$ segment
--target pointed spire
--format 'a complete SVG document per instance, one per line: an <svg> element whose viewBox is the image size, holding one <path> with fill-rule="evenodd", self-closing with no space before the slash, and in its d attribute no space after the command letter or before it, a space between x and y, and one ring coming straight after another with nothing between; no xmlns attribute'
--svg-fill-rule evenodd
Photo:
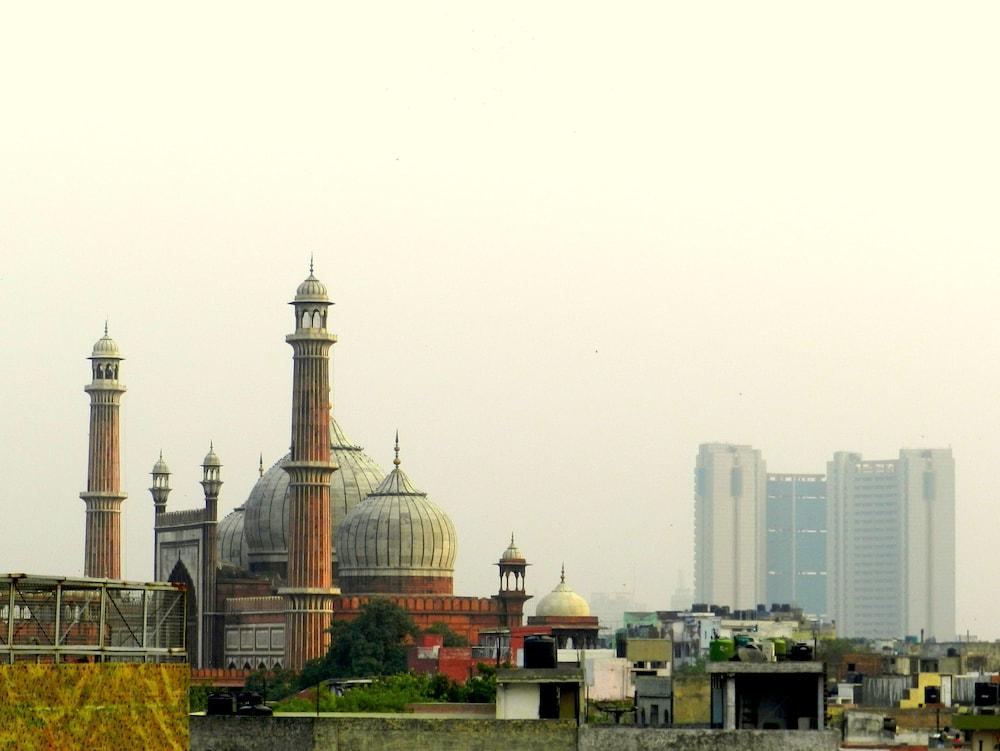
<svg viewBox="0 0 1000 751"><path fill-rule="evenodd" d="M108 337L108 317L106 316L104 327L104 335Z"/></svg>
<svg viewBox="0 0 1000 751"><path fill-rule="evenodd" d="M515 542L514 541L514 534L512 531L511 536L511 546L514 546Z"/></svg>
<svg viewBox="0 0 1000 751"><path fill-rule="evenodd" d="M565 584L565 565L563 562L561 569L561 583Z"/></svg>
<svg viewBox="0 0 1000 751"><path fill-rule="evenodd" d="M214 441L210 439L210 453L213 452L214 452Z"/></svg>
<svg viewBox="0 0 1000 751"><path fill-rule="evenodd" d="M161 461L163 460L162 451L162 447L159 452L159 460Z"/></svg>
<svg viewBox="0 0 1000 751"><path fill-rule="evenodd" d="M310 261L309 270L310 276L312 276L314 272L314 260L312 252L310 255Z"/></svg>
<svg viewBox="0 0 1000 751"><path fill-rule="evenodd" d="M399 453L399 439L398 430L397 428L395 438L395 444L394 448L395 456L393 463L398 468L400 464Z"/></svg>
<svg viewBox="0 0 1000 751"><path fill-rule="evenodd" d="M259 458L259 465L258 469L259 473L259 476L262 477L264 473L263 460L262 456L262 452L261 451Z"/></svg>

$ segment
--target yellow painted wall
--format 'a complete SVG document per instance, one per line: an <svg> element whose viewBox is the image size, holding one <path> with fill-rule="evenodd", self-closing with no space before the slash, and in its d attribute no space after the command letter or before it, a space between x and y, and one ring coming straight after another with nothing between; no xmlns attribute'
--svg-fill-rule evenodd
<svg viewBox="0 0 1000 751"><path fill-rule="evenodd" d="M119 663L91 664L49 664L17 663L13 665L0 665L0 748L15 748L25 751L39 749L115 749L166 749L181 751L188 749L188 704L189 666L185 664L141 664Z"/></svg>
<svg viewBox="0 0 1000 751"><path fill-rule="evenodd" d="M631 637L627 640L626 649L626 659L632 662L670 662L672 653L671 642L666 639L644 639Z"/></svg>
<svg viewBox="0 0 1000 751"><path fill-rule="evenodd" d="M673 677L673 697L674 721L675 725L706 724L711 722L710 694L710 683L708 675Z"/></svg>

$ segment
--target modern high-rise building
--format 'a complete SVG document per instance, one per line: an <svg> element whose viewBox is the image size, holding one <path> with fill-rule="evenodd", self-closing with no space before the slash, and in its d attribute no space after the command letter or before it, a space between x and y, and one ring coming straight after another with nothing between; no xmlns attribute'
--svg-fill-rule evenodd
<svg viewBox="0 0 1000 751"><path fill-rule="evenodd" d="M954 462L950 449L903 449L894 460L866 461L857 453L838 452L828 464L826 474L767 474L761 453L751 447L727 444L702 444L696 464L695 555L695 601L745 609L760 603L789 603L809 614L836 620L838 634L846 637L895 638L909 635L950 639L955 636L955 499Z"/></svg>
<svg viewBox="0 0 1000 751"><path fill-rule="evenodd" d="M950 449L901 450L897 460L866 461L857 453L837 452L828 464L828 615L836 621L839 636L896 637L912 634L951 640L955 634L955 488L954 461Z"/></svg>
<svg viewBox="0 0 1000 751"><path fill-rule="evenodd" d="M766 566L766 465L759 451L749 446L713 443L700 445L696 462L695 481L695 599L699 602L727 605L734 608L749 609L765 601Z"/></svg>
<svg viewBox="0 0 1000 751"><path fill-rule="evenodd" d="M807 614L819 616L826 614L827 556L827 520L826 479L823 475L787 474L769 474L767 478L767 530L766 553L767 562L766 603L793 603Z"/></svg>

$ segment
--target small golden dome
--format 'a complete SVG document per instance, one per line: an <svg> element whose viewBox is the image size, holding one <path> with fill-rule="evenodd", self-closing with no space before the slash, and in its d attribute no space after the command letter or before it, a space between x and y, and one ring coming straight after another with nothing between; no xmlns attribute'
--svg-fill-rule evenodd
<svg viewBox="0 0 1000 751"><path fill-rule="evenodd" d="M560 583L548 594L539 601L536 610L536 616L575 617L585 617L591 615L588 603L565 582L565 571L563 566Z"/></svg>

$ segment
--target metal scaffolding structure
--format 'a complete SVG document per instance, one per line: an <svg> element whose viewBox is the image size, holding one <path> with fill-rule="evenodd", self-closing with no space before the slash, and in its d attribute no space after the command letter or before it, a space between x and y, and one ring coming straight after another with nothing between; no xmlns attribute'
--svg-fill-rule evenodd
<svg viewBox="0 0 1000 751"><path fill-rule="evenodd" d="M0 662L179 662L186 662L185 628L187 618L184 586L167 583L142 583L113 580L7 574L0 576Z"/></svg>

